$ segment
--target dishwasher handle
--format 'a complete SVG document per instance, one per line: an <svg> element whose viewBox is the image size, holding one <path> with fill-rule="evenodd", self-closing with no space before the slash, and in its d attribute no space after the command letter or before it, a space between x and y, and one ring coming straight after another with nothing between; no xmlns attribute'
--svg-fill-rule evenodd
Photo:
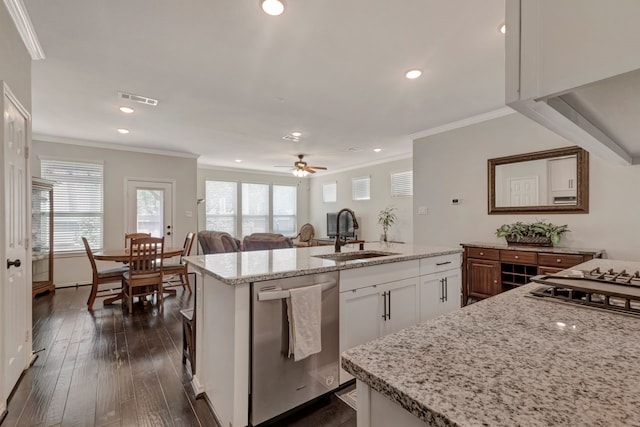
<svg viewBox="0 0 640 427"><path fill-rule="evenodd" d="M258 301L265 301L289 298L290 294L289 290L277 289L273 290L258 292L257 297ZM321 290L323 292L337 285L337 280L330 280L330 281L312 284L305 284L298 287L304 287L316 285L321 285Z"/></svg>

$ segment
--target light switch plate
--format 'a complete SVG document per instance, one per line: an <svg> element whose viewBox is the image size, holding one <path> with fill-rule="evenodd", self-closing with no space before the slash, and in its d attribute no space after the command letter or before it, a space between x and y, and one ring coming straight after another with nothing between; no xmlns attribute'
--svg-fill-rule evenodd
<svg viewBox="0 0 640 427"><path fill-rule="evenodd" d="M427 207L418 207L418 215L427 215L428 211Z"/></svg>

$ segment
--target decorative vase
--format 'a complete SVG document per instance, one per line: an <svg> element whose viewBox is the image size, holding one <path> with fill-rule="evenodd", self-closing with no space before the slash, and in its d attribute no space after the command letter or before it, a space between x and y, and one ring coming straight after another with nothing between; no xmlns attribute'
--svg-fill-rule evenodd
<svg viewBox="0 0 640 427"><path fill-rule="evenodd" d="M549 237L543 236L524 236L519 240L515 237L505 236L506 242L507 240L508 245L516 245L535 246L539 246L548 247L553 246L551 241Z"/></svg>

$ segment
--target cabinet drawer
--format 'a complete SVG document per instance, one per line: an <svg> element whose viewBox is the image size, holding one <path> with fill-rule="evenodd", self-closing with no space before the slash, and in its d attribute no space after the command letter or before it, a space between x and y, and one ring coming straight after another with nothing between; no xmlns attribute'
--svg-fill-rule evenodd
<svg viewBox="0 0 640 427"><path fill-rule="evenodd" d="M537 264L537 253L533 252L519 251L502 250L500 253L500 260L503 262L519 264Z"/></svg>
<svg viewBox="0 0 640 427"><path fill-rule="evenodd" d="M411 260L407 261L381 264L358 268L348 269L340 271L340 292L344 292L369 286L382 284L386 283L419 276L419 260Z"/></svg>
<svg viewBox="0 0 640 427"><path fill-rule="evenodd" d="M424 258L420 259L420 275L430 274L445 271L453 269L459 269L461 266L461 254L453 254L451 255L447 255L432 257Z"/></svg>
<svg viewBox="0 0 640 427"><path fill-rule="evenodd" d="M568 268L584 262L584 257L580 255L554 254L550 253L540 253L538 256L539 264L541 265L560 268Z"/></svg>
<svg viewBox="0 0 640 427"><path fill-rule="evenodd" d="M495 249L476 248L470 247L467 250L468 257L471 258L490 260L496 260L496 261L500 259L500 254L499 250Z"/></svg>
<svg viewBox="0 0 640 427"><path fill-rule="evenodd" d="M537 271L539 275L553 275L559 272L564 270L563 268L559 268L543 266L538 266L538 271Z"/></svg>

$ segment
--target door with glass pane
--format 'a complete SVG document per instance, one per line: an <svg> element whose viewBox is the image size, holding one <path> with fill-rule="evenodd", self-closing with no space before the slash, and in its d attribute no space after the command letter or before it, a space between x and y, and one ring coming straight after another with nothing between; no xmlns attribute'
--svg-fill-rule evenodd
<svg viewBox="0 0 640 427"><path fill-rule="evenodd" d="M139 180L127 179L127 199L126 214L127 222L126 233L151 233L151 236L158 237L165 236L165 244L168 246L173 246L173 195L173 182L167 182L145 181Z"/></svg>

